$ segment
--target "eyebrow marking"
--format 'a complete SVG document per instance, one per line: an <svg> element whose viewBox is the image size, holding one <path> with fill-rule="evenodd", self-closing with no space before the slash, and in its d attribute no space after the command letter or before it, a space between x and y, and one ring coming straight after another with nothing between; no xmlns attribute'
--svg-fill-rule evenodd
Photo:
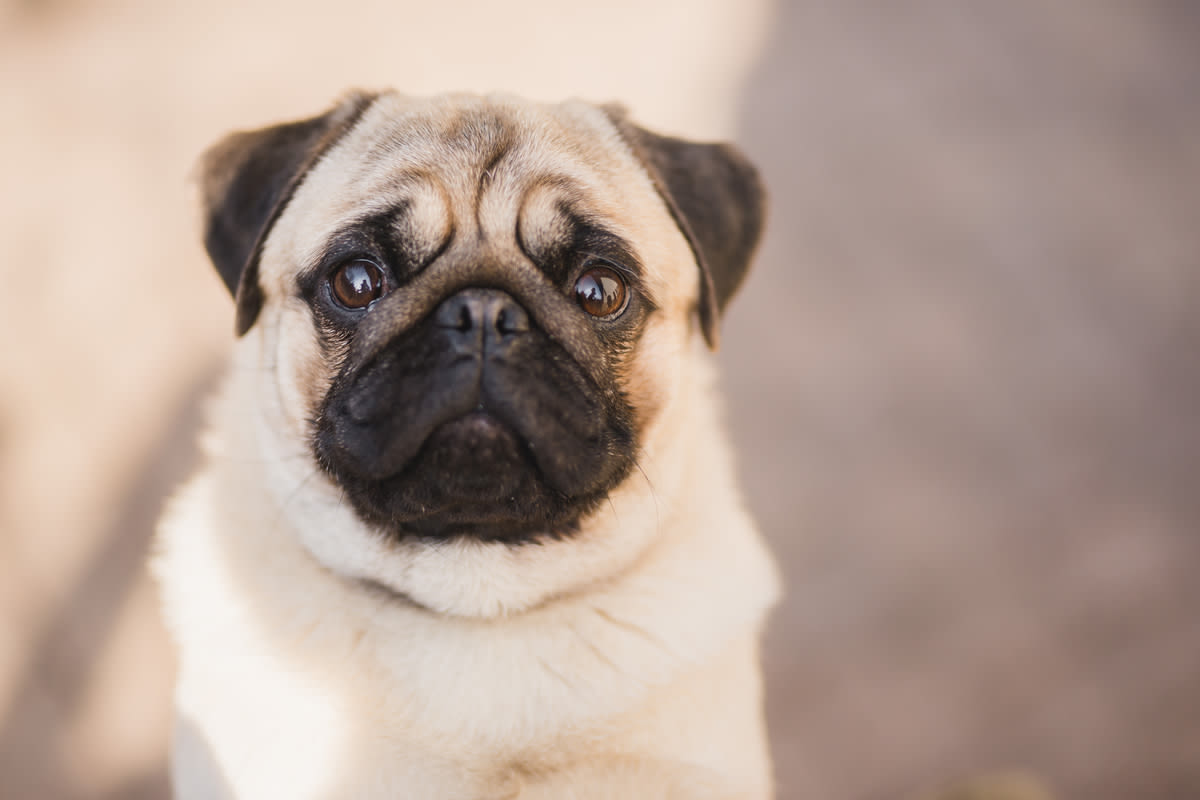
<svg viewBox="0 0 1200 800"><path fill-rule="evenodd" d="M380 260L400 283L405 283L443 255L451 245L456 233L456 222L450 208L445 188L441 183L422 174L419 180L411 182L403 193L389 204L369 211L346 222L327 236L311 264L297 278L302 295L312 297L321 279L337 264L351 258L362 257Z"/></svg>
<svg viewBox="0 0 1200 800"><path fill-rule="evenodd" d="M562 186L566 182L552 176L541 176L527 184L519 200L514 234L519 249L526 258L544 272L550 272L546 268L553 255L567 248L572 237L572 222L568 214L563 213L561 200L554 200L547 196L556 188ZM547 215L546 203L552 203L553 207Z"/></svg>
<svg viewBox="0 0 1200 800"><path fill-rule="evenodd" d="M393 235L402 239L401 244L411 256L411 266L416 271L422 270L442 255L450 245L456 234L457 224L451 199L444 183L433 176L425 176L424 180L414 185L409 196L409 207L408 212L394 221Z"/></svg>
<svg viewBox="0 0 1200 800"><path fill-rule="evenodd" d="M531 183L522 198L516 221L515 237L521 253L556 285L562 285L573 279L575 271L587 260L602 261L619 270L635 284L652 307L656 307L643 280L643 267L633 247L601 217L587 209L586 193L570 179L562 176L546 175Z"/></svg>

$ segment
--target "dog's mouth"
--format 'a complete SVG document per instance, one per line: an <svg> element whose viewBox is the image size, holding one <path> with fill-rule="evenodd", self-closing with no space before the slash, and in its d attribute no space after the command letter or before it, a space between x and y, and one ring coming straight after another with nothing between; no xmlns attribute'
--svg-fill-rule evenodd
<svg viewBox="0 0 1200 800"><path fill-rule="evenodd" d="M361 518L393 535L444 538L459 536L514 542L570 534L632 467L633 439L630 413L619 392L599 389L564 349L531 325L503 341L463 335L463 329L436 324L436 317L404 333L362 364L347 365L328 394L315 426L314 449L321 467L338 483Z"/></svg>
<svg viewBox="0 0 1200 800"><path fill-rule="evenodd" d="M486 539L522 539L546 529L557 534L569 531L582 509L577 504L564 503L561 511L551 513L550 504L568 497L552 489L540 473L529 443L488 411L476 411L445 423L434 429L406 469L377 483L373 490L359 491L358 510L394 532L441 538L463 535ZM386 510L387 518L376 512Z"/></svg>

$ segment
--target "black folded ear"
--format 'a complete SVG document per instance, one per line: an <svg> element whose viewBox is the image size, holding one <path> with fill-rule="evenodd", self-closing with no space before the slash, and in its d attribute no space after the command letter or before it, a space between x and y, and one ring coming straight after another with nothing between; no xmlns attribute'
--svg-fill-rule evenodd
<svg viewBox="0 0 1200 800"><path fill-rule="evenodd" d="M733 145L697 143L652 133L629 121L620 106L606 106L604 110L645 167L655 186L690 246L700 269L699 317L702 331L710 347L715 349L718 342L717 319L746 276L761 233L765 217L765 191L755 167Z"/></svg>
<svg viewBox="0 0 1200 800"><path fill-rule="evenodd" d="M264 299L258 277L258 261L264 240L303 178L324 152L353 126L375 97L353 92L328 112L316 117L257 130L230 134L206 152L200 166L205 220L204 244L214 265L236 300L236 329L239 336L245 333L256 320Z"/></svg>

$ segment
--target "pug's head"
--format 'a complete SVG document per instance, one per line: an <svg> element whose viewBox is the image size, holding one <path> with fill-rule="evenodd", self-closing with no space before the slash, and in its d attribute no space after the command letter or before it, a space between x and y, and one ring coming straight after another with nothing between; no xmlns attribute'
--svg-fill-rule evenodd
<svg viewBox="0 0 1200 800"><path fill-rule="evenodd" d="M571 539L645 465L650 450L704 431L679 431L667 421L680 396L692 390L686 368L696 335L715 347L718 317L746 273L763 221L763 194L755 170L732 148L659 136L631 123L620 109L577 102L545 107L508 97L449 96L431 99L358 92L317 118L229 136L210 151L203 166L207 250L237 302L237 334L260 339L255 349L276 390L268 412L285 438L304 451L364 525L387 540L518 542Z"/></svg>

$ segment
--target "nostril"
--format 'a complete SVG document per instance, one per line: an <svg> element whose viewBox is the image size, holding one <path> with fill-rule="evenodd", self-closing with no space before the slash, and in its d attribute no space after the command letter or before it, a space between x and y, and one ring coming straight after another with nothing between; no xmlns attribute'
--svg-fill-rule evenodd
<svg viewBox="0 0 1200 800"><path fill-rule="evenodd" d="M502 334L510 334L524 332L529 329L528 317L525 311L514 303L507 302L498 310L495 320L495 326L497 331Z"/></svg>
<svg viewBox="0 0 1200 800"><path fill-rule="evenodd" d="M469 332L477 327L481 310L476 299L460 295L451 298L443 303L437 310L435 314L435 322L440 327L462 333Z"/></svg>

